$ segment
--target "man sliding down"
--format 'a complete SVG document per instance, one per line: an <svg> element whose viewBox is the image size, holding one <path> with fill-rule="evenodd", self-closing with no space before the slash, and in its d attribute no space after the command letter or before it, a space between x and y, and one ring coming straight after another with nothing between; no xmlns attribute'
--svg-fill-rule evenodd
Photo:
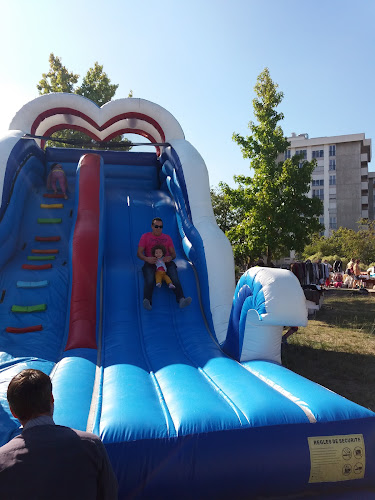
<svg viewBox="0 0 375 500"><path fill-rule="evenodd" d="M152 295L155 283L156 257L152 255L152 248L156 245L163 245L166 249L166 254L163 258L167 270L167 274L171 279L175 287L173 290L180 308L188 306L192 301L191 297L184 297L182 287L178 277L177 267L174 261L176 254L172 240L170 236L163 233L163 223L161 218L153 218L151 226L152 232L145 233L141 236L138 247L137 254L138 258L145 262L142 269L144 278L144 294L143 305L145 309L152 310Z"/></svg>

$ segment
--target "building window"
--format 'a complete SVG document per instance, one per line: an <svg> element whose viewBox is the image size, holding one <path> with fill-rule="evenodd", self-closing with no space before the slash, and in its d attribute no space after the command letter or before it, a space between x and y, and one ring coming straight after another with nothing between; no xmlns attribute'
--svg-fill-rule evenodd
<svg viewBox="0 0 375 500"><path fill-rule="evenodd" d="M315 197L321 199L319 200L324 200L324 189L313 189L312 191L312 195L313 199Z"/></svg>
<svg viewBox="0 0 375 500"><path fill-rule="evenodd" d="M307 158L307 150L296 150L295 154L299 156L303 156L301 157L306 160Z"/></svg>
<svg viewBox="0 0 375 500"><path fill-rule="evenodd" d="M336 176L334 175L330 175L329 178L329 184L330 186L335 185L336 185Z"/></svg>
<svg viewBox="0 0 375 500"><path fill-rule="evenodd" d="M335 171L336 169L336 161L335 159L333 160L329 160L329 170L331 171Z"/></svg>
<svg viewBox="0 0 375 500"><path fill-rule="evenodd" d="M323 186L324 184L324 179L313 179L312 182L312 186Z"/></svg>
<svg viewBox="0 0 375 500"><path fill-rule="evenodd" d="M291 157L291 150L289 149L290 150L286 150L284 156L285 161L286 159L290 159Z"/></svg>
<svg viewBox="0 0 375 500"><path fill-rule="evenodd" d="M333 230L336 230L337 228L337 217L335 216L333 216L329 218L329 228Z"/></svg>
<svg viewBox="0 0 375 500"><path fill-rule="evenodd" d="M324 150L316 150L312 151L312 158L323 158L324 156Z"/></svg>
<svg viewBox="0 0 375 500"><path fill-rule="evenodd" d="M336 147L335 145L331 145L330 147L329 145L329 156L336 156Z"/></svg>

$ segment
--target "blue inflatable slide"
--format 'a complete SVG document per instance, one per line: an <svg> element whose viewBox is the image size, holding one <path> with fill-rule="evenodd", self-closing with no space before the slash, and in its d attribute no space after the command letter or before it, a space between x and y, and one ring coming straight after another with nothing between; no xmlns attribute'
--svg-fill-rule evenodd
<svg viewBox="0 0 375 500"><path fill-rule="evenodd" d="M7 406L6 391L10 379L24 368L38 368L51 376L55 401L54 422L98 434L104 442L119 483L119 499L375 498L375 414L368 410L282 367L280 355L282 327L307 325L306 302L297 279L288 271L255 267L246 272L235 286L233 259L229 243L215 224L210 201L208 175L199 153L186 141L179 125L167 111L155 104L139 99L119 99L100 108L81 96L66 94L46 94L25 105L15 116L8 134L0 140L0 269L0 446L22 431ZM155 217L160 217L176 248L176 262L185 295L193 298L190 306L180 310L173 293L165 285L154 290L151 312L143 309L143 262L137 258L138 241ZM45 148L44 137L64 127L84 131L99 142L126 132L139 133L155 144L155 152ZM68 200L46 189L46 180L52 163L61 162L68 179Z"/></svg>

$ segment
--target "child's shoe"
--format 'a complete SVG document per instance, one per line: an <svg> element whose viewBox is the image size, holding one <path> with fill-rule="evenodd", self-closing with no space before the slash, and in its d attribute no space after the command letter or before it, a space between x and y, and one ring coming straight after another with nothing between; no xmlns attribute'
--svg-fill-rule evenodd
<svg viewBox="0 0 375 500"><path fill-rule="evenodd" d="M169 286L170 289L175 289L176 287L172 284L174 283L170 283Z"/></svg>
<svg viewBox="0 0 375 500"><path fill-rule="evenodd" d="M161 283L156 283L156 287L160 288L161 287Z"/></svg>

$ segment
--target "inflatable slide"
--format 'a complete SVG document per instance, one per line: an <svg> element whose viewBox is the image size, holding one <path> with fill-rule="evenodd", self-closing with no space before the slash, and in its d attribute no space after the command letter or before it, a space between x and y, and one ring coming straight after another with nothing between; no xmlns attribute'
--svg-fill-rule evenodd
<svg viewBox="0 0 375 500"><path fill-rule="evenodd" d="M373 498L375 483L375 413L283 368L280 360L282 327L307 325L307 312L304 296L297 279L289 270L250 268L235 285L233 257L230 244L215 222L210 199L208 173L202 157L186 139L179 124L169 112L150 101L130 98L113 101L100 108L86 98L71 94L47 94L28 103L16 114L5 137L0 139L0 265L0 446L20 432L18 422L12 417L6 399L7 384L23 368L38 368L51 376L55 401L54 422L98 434L105 444L119 483L119 499L176 499L333 498ZM172 292L164 285L154 291L152 311L142 308L143 290L142 262L136 256L140 235L150 230L153 217L160 217L176 248L176 262L185 295L193 298L190 306L180 310ZM97 150L45 147L46 137L63 128L78 129L102 143L120 134L135 133L145 137L154 145L151 152ZM62 164L68 178L68 200L46 189L46 178L54 161Z"/></svg>

